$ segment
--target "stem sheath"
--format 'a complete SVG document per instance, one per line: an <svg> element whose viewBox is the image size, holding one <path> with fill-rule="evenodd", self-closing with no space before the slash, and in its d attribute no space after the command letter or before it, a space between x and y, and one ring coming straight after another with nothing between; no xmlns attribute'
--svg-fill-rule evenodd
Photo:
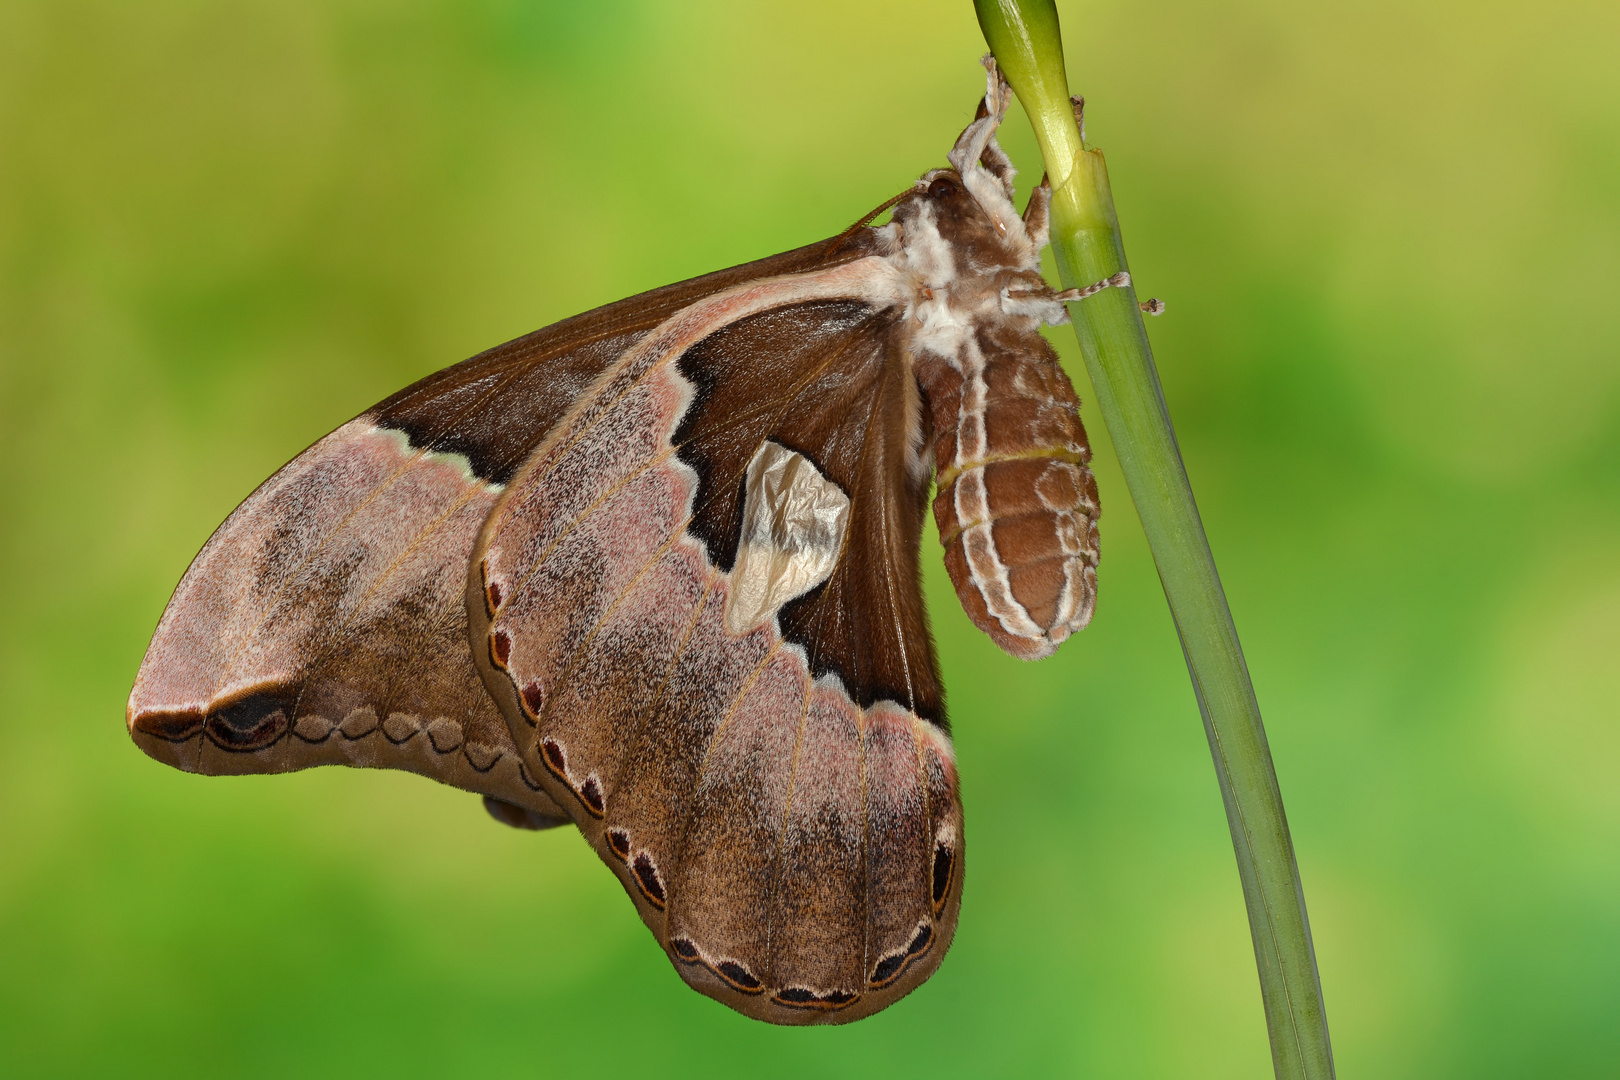
<svg viewBox="0 0 1620 1080"><path fill-rule="evenodd" d="M1334 1075L1328 1031L1303 894L1279 788L1255 693L1169 418L1134 287L1108 288L1068 306L1095 393L1151 549L1181 642L1208 738L1230 827L1251 928L1276 1077L1328 1080ZM996 59L1031 118L1053 187L1052 242L1064 287L1084 287L1128 268L1102 153L1084 146L1069 99L1054 0L975 0L980 25Z"/></svg>

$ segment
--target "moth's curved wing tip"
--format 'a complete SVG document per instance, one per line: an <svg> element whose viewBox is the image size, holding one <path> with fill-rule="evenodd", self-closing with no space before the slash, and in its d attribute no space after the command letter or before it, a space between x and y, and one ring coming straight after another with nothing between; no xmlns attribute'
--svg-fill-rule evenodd
<svg viewBox="0 0 1620 1080"><path fill-rule="evenodd" d="M134 745L152 759L183 771L196 771L196 752L186 753L188 747L194 747L197 738L201 733L204 720L201 714L138 712L132 708L126 712L126 729Z"/></svg>
<svg viewBox="0 0 1620 1080"><path fill-rule="evenodd" d="M779 987L767 986L739 963L708 958L688 939L674 938L665 949L678 974L691 988L748 1017L781 1026L805 1026L849 1023L873 1015L910 994L935 974L954 938L958 905L953 903L937 920L920 927L907 951L878 959L862 988L816 988L790 983Z"/></svg>
<svg viewBox="0 0 1620 1080"><path fill-rule="evenodd" d="M136 747L148 757L159 763L185 772L196 773L201 771L201 743L205 739L206 713L204 709L183 707L159 708L138 702L133 694L125 715L127 733Z"/></svg>

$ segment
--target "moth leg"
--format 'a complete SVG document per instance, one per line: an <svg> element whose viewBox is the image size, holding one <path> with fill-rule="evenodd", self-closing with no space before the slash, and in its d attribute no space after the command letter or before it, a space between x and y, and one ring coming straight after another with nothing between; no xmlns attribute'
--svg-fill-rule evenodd
<svg viewBox="0 0 1620 1080"><path fill-rule="evenodd" d="M1004 117L1010 102L1010 88L991 57L984 60L987 72L987 89L977 110L975 120L962 133L947 158L965 179L971 167L983 161L985 167L1011 195L1012 169L1010 160L993 138Z"/></svg>
<svg viewBox="0 0 1620 1080"><path fill-rule="evenodd" d="M1032 316L1047 325L1061 325L1069 321L1068 311L1064 305L1065 296L1046 286L1041 288L1023 289L1003 289L1001 295L1001 308L1005 314Z"/></svg>
<svg viewBox="0 0 1620 1080"><path fill-rule="evenodd" d="M979 163L1000 182L1009 199L1015 197L1015 184L1016 170L1010 158L999 144L995 132L1003 118L1010 99L1010 91L994 64L993 58L986 56L986 63L990 70L992 87L1000 79L998 91L1001 97L999 110L989 128L990 133L978 158ZM985 97L980 99L976 109L975 122L983 121L991 116L990 100L992 91L987 91Z"/></svg>
<svg viewBox="0 0 1620 1080"><path fill-rule="evenodd" d="M947 157L968 190L988 214L1003 235L1016 237L1023 233L1017 210L1013 203L1015 171L1010 160L995 139L995 132L1003 120L1011 98L1011 90L992 59L986 57L987 89L973 120L961 134Z"/></svg>
<svg viewBox="0 0 1620 1080"><path fill-rule="evenodd" d="M1050 206L1052 194L1048 175L1043 174L1040 184L1032 190L1023 215L1025 229L1038 254L1050 243ZM1061 294L1054 292L1042 294L1035 290L1010 291L1004 294L1004 309L1008 299L1016 302L1031 298L1055 299L1060 301L1068 299L1080 299L1105 287L1128 283L1130 278L1127 272L1124 282L1117 282L1111 278L1082 290L1074 290ZM1139 302L1140 310L1151 316L1161 315L1166 309L1165 303L1156 297ZM1072 99L1078 121L1083 113L1084 99L1077 97Z"/></svg>
<svg viewBox="0 0 1620 1080"><path fill-rule="evenodd" d="M484 808L492 818L510 827L536 831L549 829L572 823L569 818L546 815L485 794L483 798Z"/></svg>
<svg viewBox="0 0 1620 1080"><path fill-rule="evenodd" d="M1038 255L1048 244L1050 237L1049 211L1052 193L1048 176L1043 174L1040 184L1032 190L1023 215L1023 220L1026 231Z"/></svg>
<svg viewBox="0 0 1620 1080"><path fill-rule="evenodd" d="M1072 302L1084 299L1110 287L1125 287L1131 285L1131 278L1129 272L1121 271L1110 277L1082 288L1070 289L1053 294L1053 298L1062 302Z"/></svg>
<svg viewBox="0 0 1620 1080"><path fill-rule="evenodd" d="M980 163L994 176L1000 181L1010 200L1015 194L1014 179L1017 173L1010 158L1000 146L993 133L980 156Z"/></svg>
<svg viewBox="0 0 1620 1080"><path fill-rule="evenodd" d="M987 54L982 61L987 71L987 92L979 107L987 117L992 111L992 97L995 117L985 148L978 159L1001 182L1010 200L1015 194L1014 180L1016 171L1010 158L1000 146L995 134L1004 118L1012 99L1011 87L995 62L993 55Z"/></svg>
<svg viewBox="0 0 1620 1080"><path fill-rule="evenodd" d="M1072 289L1054 294L1054 298L1066 302L1083 299L1109 287L1123 287L1131 284L1131 278L1128 272L1122 271L1108 278L1081 289ZM1166 308L1165 303L1156 297L1138 303L1140 310L1149 315L1156 316L1162 314Z"/></svg>
<svg viewBox="0 0 1620 1080"><path fill-rule="evenodd" d="M1048 287L1020 290L1002 289L1001 306L1006 314L1035 316L1049 325L1060 325L1069 322L1069 316L1064 304L1084 299L1109 287L1124 287L1131 283L1130 273L1123 271L1086 287L1056 291ZM1142 304L1142 310L1154 314L1163 310L1163 303L1153 299Z"/></svg>

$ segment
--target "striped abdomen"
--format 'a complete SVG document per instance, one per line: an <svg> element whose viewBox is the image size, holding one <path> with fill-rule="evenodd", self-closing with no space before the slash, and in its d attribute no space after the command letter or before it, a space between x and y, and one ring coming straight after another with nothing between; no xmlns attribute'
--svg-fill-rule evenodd
<svg viewBox="0 0 1620 1080"><path fill-rule="evenodd" d="M928 356L916 368L933 420L937 492L933 506L948 569L960 599L971 620L1012 656L1039 660L1089 622L1095 604L1099 508L1087 437L1078 414L1078 399L1051 346L1036 333L1000 328L963 343L958 365Z"/></svg>

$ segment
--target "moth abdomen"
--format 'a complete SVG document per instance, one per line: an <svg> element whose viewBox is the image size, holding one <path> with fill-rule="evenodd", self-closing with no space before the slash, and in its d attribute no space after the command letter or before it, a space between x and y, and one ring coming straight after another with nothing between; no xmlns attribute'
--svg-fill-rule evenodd
<svg viewBox="0 0 1620 1080"><path fill-rule="evenodd" d="M1078 414L1078 401L1049 344L1036 333L983 338L965 350L960 365L920 364L917 372L932 407L935 430L941 433L935 444L937 493L933 505L948 570L968 616L1007 652L1024 659L1040 659L1089 622L1095 602L1099 508L1087 437Z"/></svg>

